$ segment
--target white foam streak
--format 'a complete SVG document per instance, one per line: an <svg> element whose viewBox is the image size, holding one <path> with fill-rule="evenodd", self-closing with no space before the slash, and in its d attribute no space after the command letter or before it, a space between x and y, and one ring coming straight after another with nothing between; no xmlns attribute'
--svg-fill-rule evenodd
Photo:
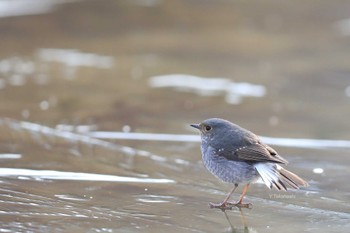
<svg viewBox="0 0 350 233"><path fill-rule="evenodd" d="M170 141L189 142L199 142L201 138L197 135L192 135L170 134L165 134L143 133L129 133L121 132L101 131L96 131L88 133L89 136L100 139L115 139L136 140L140 140L161 141Z"/></svg>
<svg viewBox="0 0 350 233"><path fill-rule="evenodd" d="M95 138L104 139L115 139L134 140L157 141L162 141L185 142L200 142L200 135L171 134L140 133L113 132L109 131L95 131L88 133L88 135ZM274 145L284 147L307 148L321 149L328 148L350 148L350 141L346 140L324 140L316 139L294 138L277 138L261 136L263 137L260 137L263 142L270 145Z"/></svg>
<svg viewBox="0 0 350 233"><path fill-rule="evenodd" d="M71 2L74 0L44 0L46 1L40 0L4 0L0 1L0 17L11 17L15 16L32 15L44 14L52 11L57 4L61 4L67 2Z"/></svg>
<svg viewBox="0 0 350 233"><path fill-rule="evenodd" d="M2 154L0 154L0 159L18 159L22 158L22 155L20 154L4 153Z"/></svg>
<svg viewBox="0 0 350 233"><path fill-rule="evenodd" d="M326 148L350 148L350 141L348 140L324 140L320 139L292 138L279 138L265 137L261 137L261 139L264 143L272 145L275 145L287 147L308 148L317 148L321 149Z"/></svg>
<svg viewBox="0 0 350 233"><path fill-rule="evenodd" d="M158 88L171 87L177 90L182 91L192 92L199 95L206 96L215 96L219 95L224 94L226 102L230 104L239 104L242 100L243 97L262 97L265 95L266 91L265 87L261 85L256 85L244 82L240 83L234 82L232 80L224 78L207 78L184 74L171 74L169 75L155 76L150 78L149 83L150 87Z"/></svg>
<svg viewBox="0 0 350 233"><path fill-rule="evenodd" d="M139 183L174 183L175 181L168 179L162 179L142 178L130 177L110 175L97 174L89 173L67 172L62 171L46 170L16 169L18 168L0 168L0 177L22 177L38 179L47 180L60 180L83 181L99 181L116 182Z"/></svg>
<svg viewBox="0 0 350 233"><path fill-rule="evenodd" d="M51 62L57 62L65 64L66 66L75 67L88 67L105 68L103 69L111 68L114 64L114 59L109 56L104 56L91 53L87 53L74 49L67 49L47 48L43 48L38 50L38 56L42 61Z"/></svg>

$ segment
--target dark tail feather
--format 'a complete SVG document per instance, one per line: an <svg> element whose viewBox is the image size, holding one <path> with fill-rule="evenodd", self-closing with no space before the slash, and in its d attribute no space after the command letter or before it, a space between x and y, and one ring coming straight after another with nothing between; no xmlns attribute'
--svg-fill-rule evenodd
<svg viewBox="0 0 350 233"><path fill-rule="evenodd" d="M285 183L289 186L295 189L299 189L299 187L304 186L308 186L308 183L301 178L295 174L285 169L280 166L278 166L277 170L283 183Z"/></svg>

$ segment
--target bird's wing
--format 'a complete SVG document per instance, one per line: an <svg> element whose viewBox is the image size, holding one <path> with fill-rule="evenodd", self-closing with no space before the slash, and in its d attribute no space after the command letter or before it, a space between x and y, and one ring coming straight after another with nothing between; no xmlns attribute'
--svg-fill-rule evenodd
<svg viewBox="0 0 350 233"><path fill-rule="evenodd" d="M272 148L262 143L258 142L257 142L239 148L234 151L234 153L237 157L238 159L246 161L255 162L269 162L280 163L284 164L288 163L285 159L278 155L278 153Z"/></svg>

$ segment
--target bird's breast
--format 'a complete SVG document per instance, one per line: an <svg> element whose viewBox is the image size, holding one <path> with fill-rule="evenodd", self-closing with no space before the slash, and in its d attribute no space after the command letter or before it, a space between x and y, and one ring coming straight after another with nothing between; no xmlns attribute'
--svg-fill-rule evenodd
<svg viewBox="0 0 350 233"><path fill-rule="evenodd" d="M251 165L245 162L241 161L237 161L229 160L224 157L217 154L218 150L215 150L209 146L204 148L202 145L202 159L205 167L214 175L221 180L225 182L234 183L248 183L255 179L257 175L255 168Z"/></svg>

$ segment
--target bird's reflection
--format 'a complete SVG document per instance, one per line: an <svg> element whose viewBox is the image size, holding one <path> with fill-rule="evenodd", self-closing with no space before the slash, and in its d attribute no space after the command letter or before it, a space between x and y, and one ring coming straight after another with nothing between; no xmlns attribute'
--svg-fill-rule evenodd
<svg viewBox="0 0 350 233"><path fill-rule="evenodd" d="M233 225L227 213L227 209L221 209L222 213L223 212L226 219L229 225L229 232L235 233L240 232L248 233L249 231L248 225L242 208L238 208L240 213L240 217L243 228L243 229L238 228Z"/></svg>

